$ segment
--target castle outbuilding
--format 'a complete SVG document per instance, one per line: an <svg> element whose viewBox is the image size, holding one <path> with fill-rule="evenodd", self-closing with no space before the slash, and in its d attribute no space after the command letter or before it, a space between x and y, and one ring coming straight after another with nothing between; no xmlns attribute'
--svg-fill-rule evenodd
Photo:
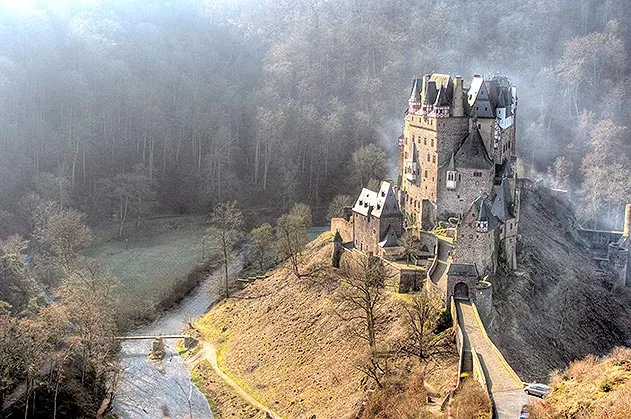
<svg viewBox="0 0 631 419"><path fill-rule="evenodd" d="M390 249L398 248L403 229L403 216L396 196L390 183L382 181L378 192L363 188L354 205L344 218L336 218L332 220L332 231L339 233L344 243L352 243L353 247L365 253L385 257Z"/></svg>

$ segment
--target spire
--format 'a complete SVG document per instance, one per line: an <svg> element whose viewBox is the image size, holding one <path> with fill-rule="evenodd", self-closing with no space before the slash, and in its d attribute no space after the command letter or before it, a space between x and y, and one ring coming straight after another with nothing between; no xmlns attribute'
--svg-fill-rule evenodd
<svg viewBox="0 0 631 419"><path fill-rule="evenodd" d="M488 221L488 214L487 216L486 209L485 200L481 197L479 200L479 209L478 214L477 221Z"/></svg>
<svg viewBox="0 0 631 419"><path fill-rule="evenodd" d="M454 158L454 154L452 151L448 165L448 171L456 171Z"/></svg>
<svg viewBox="0 0 631 419"><path fill-rule="evenodd" d="M421 100L420 95L418 84L418 79L415 78L411 94L409 101L410 104L420 104Z"/></svg>

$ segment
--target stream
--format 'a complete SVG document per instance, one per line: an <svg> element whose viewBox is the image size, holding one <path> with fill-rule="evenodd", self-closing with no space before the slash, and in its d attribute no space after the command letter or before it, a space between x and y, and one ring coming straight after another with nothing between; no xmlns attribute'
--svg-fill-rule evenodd
<svg viewBox="0 0 631 419"><path fill-rule="evenodd" d="M191 381L189 373L184 361L175 351L175 339L166 339L165 344L165 358L160 361L149 360L148 356L151 350L152 340L126 340L122 342L119 358L124 370L117 387L113 405L114 412L122 418L161 418L167 416L172 419L181 418L213 418L208 402L204 396ZM180 303L171 309L162 313L157 319L150 324L131 331L128 336L137 335L180 334L188 322L192 322L205 313L217 297L212 293L215 276L202 282ZM231 275L237 274L243 265L243 258L241 254L232 261L229 271ZM214 275L220 275L221 270L217 270Z"/></svg>

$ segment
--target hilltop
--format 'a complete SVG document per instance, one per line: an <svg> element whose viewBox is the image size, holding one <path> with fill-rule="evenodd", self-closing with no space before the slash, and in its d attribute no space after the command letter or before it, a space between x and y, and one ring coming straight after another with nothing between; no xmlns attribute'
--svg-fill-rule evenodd
<svg viewBox="0 0 631 419"><path fill-rule="evenodd" d="M590 354L603 355L619 345L628 345L631 341L631 315L628 290L613 287L612 273L603 271L593 262L588 249L576 233L577 223L570 202L544 187L531 190L523 190L521 198L520 245L518 252L518 269L514 272L501 271L494 281L494 314L489 324L489 333L522 378L528 381L546 381L552 370L564 368L572 361Z"/></svg>
<svg viewBox="0 0 631 419"><path fill-rule="evenodd" d="M593 356L587 356L584 360L572 362L562 374L555 374L551 379L552 391L544 401L531 404L531 418L538 419L574 418L578 419L599 418L620 419L629 417L629 412L631 408L631 349L618 347L614 349L609 356L601 358Z"/></svg>
<svg viewBox="0 0 631 419"><path fill-rule="evenodd" d="M257 281L228 300L217 304L194 325L206 340L218 347L218 360L222 369L244 389L262 403L288 418L341 418L354 417L365 397L368 382L358 367L367 355L366 343L357 338L336 312L340 272L329 267L331 254L330 234L326 233L308 245L304 253L305 268L319 268L318 280L308 277L297 279L292 275L290 267L283 264L269 272L269 277ZM417 400L425 400L428 394L439 403L448 391L455 385L457 373L457 353L445 356L428 366L423 385L418 385L420 373L416 362L400 359L395 361L404 373L404 380L389 388L396 387L392 398L400 407L413 400L416 417L431 417L438 412L438 406L434 405L431 413ZM402 339L408 331L402 306L410 296L387 291L385 302L385 322L381 338L386 346ZM200 379L202 388L208 393L211 400L226 398L217 393L216 379L206 367ZM229 402L217 407L223 417L236 417Z"/></svg>

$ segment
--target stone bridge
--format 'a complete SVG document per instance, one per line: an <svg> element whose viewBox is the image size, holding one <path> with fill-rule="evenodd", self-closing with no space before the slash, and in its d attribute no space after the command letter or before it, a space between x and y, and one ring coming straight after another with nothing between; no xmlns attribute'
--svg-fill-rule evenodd
<svg viewBox="0 0 631 419"><path fill-rule="evenodd" d="M459 365L459 383L465 379L476 379L483 388L487 389L493 405L493 417L501 419L514 419L519 417L522 406L528 402L529 397L523 391L524 384L488 336L475 304L465 299L455 299L451 297L451 308L460 360Z"/></svg>

